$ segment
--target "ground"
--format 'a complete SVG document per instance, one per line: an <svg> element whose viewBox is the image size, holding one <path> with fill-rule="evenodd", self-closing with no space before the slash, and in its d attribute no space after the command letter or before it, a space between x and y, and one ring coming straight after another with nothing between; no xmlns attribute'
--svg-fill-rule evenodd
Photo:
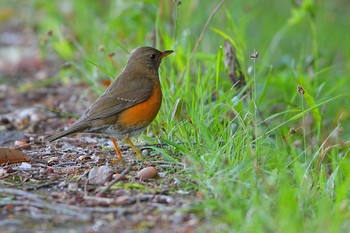
<svg viewBox="0 0 350 233"><path fill-rule="evenodd" d="M191 209L200 200L200 195L197 191L184 189L182 184L190 181L183 180L182 175L186 170L184 164L165 161L161 155L148 148L142 137L136 143L139 148L143 148L144 159L137 160L134 152L122 142L121 147L125 162L111 163L115 155L111 142L102 135L79 134L72 137L67 137L51 143L44 141L46 137L67 127L73 123L76 118L65 113L81 114L96 96L86 85L75 82L63 84L59 82L47 82L64 64L58 60L42 58L36 44L37 39L32 32L9 25L2 25L0 39L1 52L0 69L0 147L13 149L23 152L30 157L30 162L10 163L2 164L0 168L0 224L1 232L163 232L193 232L201 222L199 218ZM140 179L136 177L138 172L146 167L156 167L158 176L148 179ZM97 173L98 180L94 180L92 169ZM108 186L113 180L115 184ZM161 144L152 146L166 146Z"/></svg>

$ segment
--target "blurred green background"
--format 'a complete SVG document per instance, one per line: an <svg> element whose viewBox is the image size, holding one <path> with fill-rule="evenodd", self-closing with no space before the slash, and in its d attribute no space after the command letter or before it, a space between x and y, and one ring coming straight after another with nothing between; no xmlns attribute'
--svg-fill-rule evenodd
<svg viewBox="0 0 350 233"><path fill-rule="evenodd" d="M98 80L112 80L122 69L130 51L137 47L146 45L156 47L161 50L172 49L176 52L162 63L160 74L165 99L160 114L152 128L166 128L159 133L163 141L175 145L175 149L160 149L163 154L175 157L180 154L191 162L187 176L197 182L187 182L188 189L200 190L204 198L191 211L201 216L209 230L212 223L217 223L216 232L229 232L233 229L239 232L346 232L350 230L349 185L350 165L348 156L349 146L349 108L350 34L349 30L350 14L350 2L345 0L292 0L288 1L230 0L223 1L177 0L102 0L22 1L18 0L4 1L0 2L0 27L9 26L31 31L35 35L42 59L70 65L69 69L61 68L49 79L54 83L87 82L96 93L101 93L104 88ZM234 46L247 83L245 90L233 87L228 77L223 48L225 40L229 40ZM175 121L170 114L176 110L175 103L178 99L185 102L187 107L187 121ZM297 85L302 85L306 93L303 97L297 93ZM255 61L250 58L254 51L258 51L259 57ZM297 130L297 135L289 134L292 128ZM248 100L243 99L246 90Z"/></svg>

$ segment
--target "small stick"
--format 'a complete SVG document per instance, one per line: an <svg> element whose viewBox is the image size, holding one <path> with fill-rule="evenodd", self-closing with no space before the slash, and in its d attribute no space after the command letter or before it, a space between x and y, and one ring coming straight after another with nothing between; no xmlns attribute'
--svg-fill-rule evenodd
<svg viewBox="0 0 350 233"><path fill-rule="evenodd" d="M217 12L225 1L226 0L221 0L214 9L209 16L206 22L194 47L191 53L190 60L191 61L193 57L199 46L200 42L201 42L208 27L212 19Z"/></svg>
<svg viewBox="0 0 350 233"><path fill-rule="evenodd" d="M212 19L223 4L225 1L226 0L221 0L216 6L209 16L199 36L198 40L197 40L195 45L192 51L190 56L190 60L189 64L184 71L181 76L181 78L183 78L185 74L187 69L188 69L191 64L191 62L193 59L194 55L196 52L199 46L210 23Z"/></svg>
<svg viewBox="0 0 350 233"><path fill-rule="evenodd" d="M96 194L100 195L104 193L109 189L116 183L118 182L130 171L131 167L130 165L126 167L121 174L108 185Z"/></svg>
<svg viewBox="0 0 350 233"><path fill-rule="evenodd" d="M31 191L40 189L45 188L47 188L51 186L59 184L59 182L57 181L53 182L44 184L34 187L30 187L25 189L27 191Z"/></svg>
<svg viewBox="0 0 350 233"><path fill-rule="evenodd" d="M73 216L77 217L81 220L86 221L90 219L90 215L86 214L82 211L80 209L76 210L73 209L72 206L65 205L59 204L51 204L39 198L35 195L31 193L21 190L9 188L0 188L0 193L8 193L19 196L22 196L32 201L33 202L11 201L0 201L0 206L3 206L8 204L21 205L26 202L26 205L34 206L40 208L46 208L53 211L57 214L59 213Z"/></svg>

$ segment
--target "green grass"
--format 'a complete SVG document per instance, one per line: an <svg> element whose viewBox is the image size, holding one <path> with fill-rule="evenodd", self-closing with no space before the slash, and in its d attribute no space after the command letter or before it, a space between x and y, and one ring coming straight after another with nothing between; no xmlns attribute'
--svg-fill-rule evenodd
<svg viewBox="0 0 350 233"><path fill-rule="evenodd" d="M57 80L91 83L91 90L103 91L97 80L109 78L121 71L127 58L126 52L143 45L153 45L160 49L175 49L175 53L164 60L160 70L164 99L160 114L150 128L159 135L159 140L170 144L169 149L159 149L167 159L183 159L188 165L188 178L196 183L188 183L188 188L194 189L204 196L189 210L198 214L206 222L200 230L210 230L218 232L350 232L350 209L349 112L349 105L350 37L347 16L350 6L346 1L304 0L300 6L293 5L291 1L226 1L212 19L201 41L199 37L209 16L219 1L182 1L178 6L172 1L62 1L33 1L27 9L32 17L24 18L37 28L38 38L44 39L41 48L44 57L54 56L73 65L71 69L57 73ZM228 78L228 71L223 64L223 39L228 39L236 46L238 59L247 77L247 90L257 90L254 94L243 97L243 92L232 86ZM184 105L178 114L180 120L171 118L177 99ZM256 49L260 54L255 65L255 72L248 72L255 64L249 57ZM306 94L300 95L297 91L298 84L304 88ZM191 56L194 46L199 42L199 47ZM22 2L13 0L9 5ZM46 34L52 30L52 37ZM293 127L295 133L289 133Z"/></svg>

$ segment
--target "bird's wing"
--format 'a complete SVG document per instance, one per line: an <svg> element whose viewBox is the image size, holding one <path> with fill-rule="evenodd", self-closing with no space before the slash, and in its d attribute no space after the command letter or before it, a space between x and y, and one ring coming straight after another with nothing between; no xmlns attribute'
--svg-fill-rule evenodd
<svg viewBox="0 0 350 233"><path fill-rule="evenodd" d="M146 100L151 96L154 86L154 82L143 74L141 75L136 72L132 74L133 73L128 73L128 75L134 75L135 79L131 82L127 81L129 80L122 76L126 74L123 72L117 79L113 81L109 88L98 98L84 114L76 123L81 123L106 118L122 111Z"/></svg>

